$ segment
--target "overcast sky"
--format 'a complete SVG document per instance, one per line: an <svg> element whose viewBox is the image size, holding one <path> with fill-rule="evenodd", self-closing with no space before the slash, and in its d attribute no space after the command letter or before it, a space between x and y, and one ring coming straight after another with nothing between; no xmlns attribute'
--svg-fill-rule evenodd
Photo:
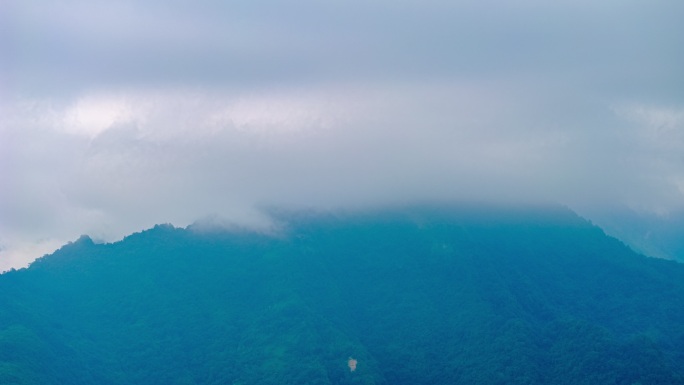
<svg viewBox="0 0 684 385"><path fill-rule="evenodd" d="M618 204L654 213L667 213L684 208L684 4L681 0L557 0L446 1L438 0L103 1L93 0L3 0L0 4L0 268L20 267L84 233L107 242L163 222L183 226L207 217L254 226L267 224L259 209L270 206L334 208L434 200L554 201L578 209Z"/></svg>

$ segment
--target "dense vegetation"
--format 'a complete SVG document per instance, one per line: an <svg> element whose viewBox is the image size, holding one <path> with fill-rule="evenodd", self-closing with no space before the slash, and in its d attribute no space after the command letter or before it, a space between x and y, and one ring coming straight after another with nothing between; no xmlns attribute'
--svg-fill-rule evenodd
<svg viewBox="0 0 684 385"><path fill-rule="evenodd" d="M420 208L361 214L333 215L280 215L287 224L279 235L161 225L112 244L95 244L86 236L35 262L30 268L0 275L0 384L501 384L684 384L684 264L643 257L563 208L488 209L484 208ZM350 357L358 363L353 372L348 365Z"/></svg>

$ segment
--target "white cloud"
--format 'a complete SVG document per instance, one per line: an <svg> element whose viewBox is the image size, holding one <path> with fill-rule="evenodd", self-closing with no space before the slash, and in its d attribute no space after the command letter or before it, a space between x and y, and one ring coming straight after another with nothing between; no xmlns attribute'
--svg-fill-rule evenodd
<svg viewBox="0 0 684 385"><path fill-rule="evenodd" d="M132 107L122 97L98 95L93 95L81 98L68 108L64 113L64 119L61 127L68 133L84 135L93 138L115 125L125 124L131 122L132 118Z"/></svg>
<svg viewBox="0 0 684 385"><path fill-rule="evenodd" d="M27 239L16 239L15 237L14 242L1 244L0 253L0 273L7 271L13 268L17 269L27 267L29 263L41 256L51 253L60 248L64 244L63 240L54 239L46 240L36 240L31 238Z"/></svg>
<svg viewBox="0 0 684 385"><path fill-rule="evenodd" d="M684 150L684 108L678 108L639 104L631 103L614 108L617 115L635 124L636 128L643 139L650 141L662 148L666 148L670 147L679 150Z"/></svg>
<svg viewBox="0 0 684 385"><path fill-rule="evenodd" d="M395 203L435 199L553 200L571 204L614 199L630 202L664 202L661 193L645 187L633 188L629 179L653 170L640 164L623 175L615 172L617 152L603 154L608 161L593 165L598 156L587 145L592 139L597 150L605 152L620 134L616 129L593 138L583 130L569 131L574 123L554 122L534 114L544 96L504 87L455 83L431 84L391 84L357 87L326 87L242 93L176 89L160 92L143 89L94 94L58 104L46 102L22 103L32 108L13 108L12 126L2 126L0 138L15 142L10 159L21 172L7 174L11 192L3 197L3 208L12 215L3 216L0 230L21 236L22 242L8 242L6 254L14 260L32 250L21 244L46 238L49 246L72 240L84 233L109 241L158 223L170 222L182 227L202 217L215 216L243 223L261 223L257 209L262 205L309 206L327 208ZM660 172L660 182L675 186L671 174Z"/></svg>
<svg viewBox="0 0 684 385"><path fill-rule="evenodd" d="M438 199L545 199L575 205L617 202L663 211L683 205L681 154L684 150L681 84L684 8L667 1L618 3L512 1L495 4L470 1L281 2L201 2L10 1L11 22L0 42L13 56L0 69L5 93L0 101L0 178L0 229L5 245L0 261L15 250L31 250L27 243L66 242L86 233L108 241L163 221L185 226L198 218L215 215L241 222L259 222L255 206L271 204L328 207Z"/></svg>
<svg viewBox="0 0 684 385"><path fill-rule="evenodd" d="M336 105L331 101L325 101L331 96L321 95L300 95L296 93L274 93L266 95L245 95L225 102L226 106L210 113L207 119L207 123L217 127L232 128L250 133L255 133L263 135L289 135L301 133L308 131L318 131L331 129L347 106Z"/></svg>

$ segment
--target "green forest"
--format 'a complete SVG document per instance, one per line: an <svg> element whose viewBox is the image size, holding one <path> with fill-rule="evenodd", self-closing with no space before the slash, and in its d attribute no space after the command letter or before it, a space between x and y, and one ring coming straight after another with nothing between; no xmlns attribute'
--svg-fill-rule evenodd
<svg viewBox="0 0 684 385"><path fill-rule="evenodd" d="M684 264L639 255L586 220L563 207L429 207L423 206L362 212L330 213L272 212L281 227L271 233L192 226L184 229L162 224L114 243L96 244L87 235L38 260L28 268L0 274L0 384L72 385L157 384L199 385L352 384L568 384L684 384Z"/></svg>

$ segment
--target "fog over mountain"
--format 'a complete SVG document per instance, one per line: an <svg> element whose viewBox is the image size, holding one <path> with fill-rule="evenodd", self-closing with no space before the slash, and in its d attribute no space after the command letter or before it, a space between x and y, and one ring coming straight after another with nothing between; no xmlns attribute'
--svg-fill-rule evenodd
<svg viewBox="0 0 684 385"><path fill-rule="evenodd" d="M684 77L680 74L684 64L684 3L677 1L557 1L549 4L533 0L481 1L239 1L154 1L8 0L0 6L0 270L22 266L84 233L107 242L166 221L182 227L205 217L255 227L270 226L262 207L353 208L426 201L559 202L590 218L608 205L619 205L645 215L676 215L684 209Z"/></svg>
<svg viewBox="0 0 684 385"><path fill-rule="evenodd" d="M165 385L395 384L570 385L684 385L684 264L640 255L565 208L556 206L424 205L388 209L321 213L277 211L280 228L269 235L205 223L183 229L164 224L126 237L118 243L96 244L87 235L34 262L29 268L0 274L0 383L28 385L111 385L126 384Z"/></svg>

